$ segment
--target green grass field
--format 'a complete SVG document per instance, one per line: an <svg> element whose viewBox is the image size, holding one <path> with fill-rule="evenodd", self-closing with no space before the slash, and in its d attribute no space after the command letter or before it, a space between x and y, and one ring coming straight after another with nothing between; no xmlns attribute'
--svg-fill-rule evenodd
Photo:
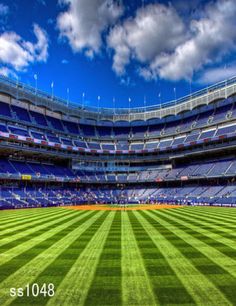
<svg viewBox="0 0 236 306"><path fill-rule="evenodd" d="M204 305L236 305L236 209L216 208L187 207L179 209L144 211L78 211L60 208L38 209L0 212L0 305L63 305L67 306L80 305L141 305ZM40 286L51 283L55 284L55 296L26 297L26 288L23 297L10 297L10 288L19 288L36 283Z"/></svg>

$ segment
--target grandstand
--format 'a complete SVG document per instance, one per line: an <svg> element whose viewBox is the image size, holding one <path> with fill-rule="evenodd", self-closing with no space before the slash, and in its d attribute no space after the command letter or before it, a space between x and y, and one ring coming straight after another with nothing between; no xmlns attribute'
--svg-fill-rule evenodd
<svg viewBox="0 0 236 306"><path fill-rule="evenodd" d="M236 205L236 78L227 80L178 100L161 105L142 108L124 109L112 109L85 107L64 101L11 79L1 76L0 81L0 177L1 181L0 198L0 208L11 208L102 203L161 203L174 204L230 206Z"/></svg>

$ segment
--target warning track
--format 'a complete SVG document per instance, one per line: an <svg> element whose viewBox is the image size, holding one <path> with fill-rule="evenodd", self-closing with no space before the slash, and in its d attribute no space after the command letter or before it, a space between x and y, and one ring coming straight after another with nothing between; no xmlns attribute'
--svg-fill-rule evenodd
<svg viewBox="0 0 236 306"><path fill-rule="evenodd" d="M148 205L148 204L128 205L103 205L99 204L101 205L87 205L69 206L65 207L66 209L79 210L88 210L115 211L134 210L148 210L167 209L180 208L183 206L175 205L166 205L160 204L162 205L156 204Z"/></svg>

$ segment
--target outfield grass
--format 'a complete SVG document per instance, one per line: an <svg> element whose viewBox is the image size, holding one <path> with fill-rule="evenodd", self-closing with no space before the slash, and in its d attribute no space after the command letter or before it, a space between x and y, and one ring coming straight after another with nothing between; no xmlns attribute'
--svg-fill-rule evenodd
<svg viewBox="0 0 236 306"><path fill-rule="evenodd" d="M88 305L96 306L115 305L138 305L142 306L161 305L201 305L205 306L222 305L236 305L236 209L197 207L188 207L179 209L172 209L128 211L80 211L58 208L38 209L0 212L0 305L63 305L67 306ZM26 295L25 285L35 283L41 285L45 283L54 283L56 291L55 297L10 297L10 288L16 288L23 287Z"/></svg>

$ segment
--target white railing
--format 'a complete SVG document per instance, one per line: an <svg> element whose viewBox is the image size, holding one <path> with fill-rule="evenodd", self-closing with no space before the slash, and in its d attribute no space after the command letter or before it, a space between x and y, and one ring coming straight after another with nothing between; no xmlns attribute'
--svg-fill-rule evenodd
<svg viewBox="0 0 236 306"><path fill-rule="evenodd" d="M196 92L192 94L176 100L153 106L142 107L127 109L129 108L118 108L114 109L108 108L100 108L84 106L55 97L49 96L51 95L18 81L9 78L2 75L0 75L0 92L6 93L20 100L27 100L35 105L47 107L53 111L58 111L68 116L72 116L82 118L100 120L122 121L147 120L153 118L162 118L171 115L176 115L182 112L190 110L202 105L207 105L216 100L226 98L236 93L236 77L223 81L212 86Z"/></svg>

